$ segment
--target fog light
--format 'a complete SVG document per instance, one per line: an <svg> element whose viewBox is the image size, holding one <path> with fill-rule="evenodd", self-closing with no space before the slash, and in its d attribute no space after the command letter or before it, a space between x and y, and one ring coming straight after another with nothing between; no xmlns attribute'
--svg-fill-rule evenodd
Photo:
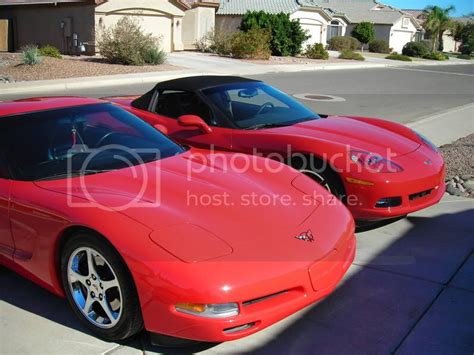
<svg viewBox="0 0 474 355"><path fill-rule="evenodd" d="M237 303L213 304L206 304L184 303L179 303L175 305L175 309L179 312L198 316L210 318L222 318L235 316L239 314L239 309Z"/></svg>
<svg viewBox="0 0 474 355"><path fill-rule="evenodd" d="M402 200L401 197L393 197L389 198L383 198L378 201L377 202L375 205L376 208L383 208L396 207L401 205L402 204Z"/></svg>

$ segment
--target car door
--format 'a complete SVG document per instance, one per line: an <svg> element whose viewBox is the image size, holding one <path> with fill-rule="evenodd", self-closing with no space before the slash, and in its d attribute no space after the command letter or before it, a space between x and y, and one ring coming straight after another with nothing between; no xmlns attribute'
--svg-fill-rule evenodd
<svg viewBox="0 0 474 355"><path fill-rule="evenodd" d="M169 136L181 143L201 148L214 148L218 150L231 150L232 146L232 130L227 128L219 127L219 118L215 116L213 112L205 102L196 93L178 90L161 90L156 93L152 104L151 111L158 115L160 120L165 120L161 123L167 127ZM189 127L181 126L178 122L178 118L184 115L194 115L198 116L206 122L212 129L212 133L205 133L197 127Z"/></svg>
<svg viewBox="0 0 474 355"><path fill-rule="evenodd" d="M0 156L0 256L5 256L11 258L14 252L15 248L14 242L12 237L9 212L10 208L10 202L11 182L8 178L8 172L6 164L4 160Z"/></svg>

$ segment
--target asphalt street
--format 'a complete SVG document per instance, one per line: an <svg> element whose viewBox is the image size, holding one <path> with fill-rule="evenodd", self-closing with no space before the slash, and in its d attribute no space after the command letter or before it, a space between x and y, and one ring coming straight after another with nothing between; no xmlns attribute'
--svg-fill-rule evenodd
<svg viewBox="0 0 474 355"><path fill-rule="evenodd" d="M292 73L266 74L252 77L263 80L290 94L315 94L322 95L327 94L341 97L346 101L338 102L320 102L301 100L318 113L345 115L362 115L382 118L405 123L411 122L439 112L470 103L474 101L474 65L451 65L449 66L436 66L385 68L372 69L332 70ZM115 87L89 88L68 91L68 95L99 97L122 95L139 95L152 88L154 84L140 85L122 85ZM4 100L38 96L60 95L60 92L41 92L18 95L2 95L0 87L0 99Z"/></svg>

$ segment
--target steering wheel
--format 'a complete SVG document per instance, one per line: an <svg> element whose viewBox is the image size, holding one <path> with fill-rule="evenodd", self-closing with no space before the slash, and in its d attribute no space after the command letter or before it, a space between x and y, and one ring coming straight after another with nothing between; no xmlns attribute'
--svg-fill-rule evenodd
<svg viewBox="0 0 474 355"><path fill-rule="evenodd" d="M262 113L267 109L272 109L276 106L274 104L270 102L267 102L263 104L259 109L256 115L258 115Z"/></svg>
<svg viewBox="0 0 474 355"><path fill-rule="evenodd" d="M118 132L112 131L107 133L103 136L103 137L99 139L95 146L95 148L98 148L102 146L105 140L109 138L114 135L118 134Z"/></svg>

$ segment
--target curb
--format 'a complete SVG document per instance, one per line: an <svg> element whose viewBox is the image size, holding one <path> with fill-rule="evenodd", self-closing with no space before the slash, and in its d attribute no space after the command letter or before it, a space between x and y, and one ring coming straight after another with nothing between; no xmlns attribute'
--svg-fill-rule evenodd
<svg viewBox="0 0 474 355"><path fill-rule="evenodd" d="M368 62L357 64L337 64L317 65L313 66L306 64L261 65L260 67L254 67L244 72L232 72L231 70L226 72L212 71L203 71L192 69L185 69L173 71L124 74L104 76L84 77L50 80L45 80L13 83L7 84L0 84L0 101L3 95L36 93L39 91L49 92L60 91L64 92L69 90L78 89L97 88L123 85L155 83L160 81L169 80L185 76L220 75L256 75L276 73L288 73L327 70L339 70L385 68L393 68L435 66L463 65L474 64L466 61L454 62L432 63L428 62L408 63L374 63Z"/></svg>

